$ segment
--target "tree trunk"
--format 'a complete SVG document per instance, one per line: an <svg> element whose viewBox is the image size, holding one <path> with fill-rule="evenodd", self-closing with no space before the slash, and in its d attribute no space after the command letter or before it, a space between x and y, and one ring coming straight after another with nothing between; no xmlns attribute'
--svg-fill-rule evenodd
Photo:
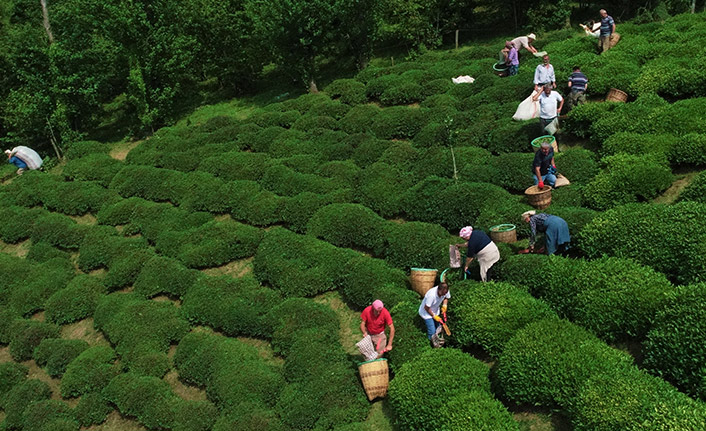
<svg viewBox="0 0 706 431"><path fill-rule="evenodd" d="M317 93L319 92L317 86L316 82L315 82L314 78L311 78L309 82L309 92L312 93Z"/></svg>
<svg viewBox="0 0 706 431"><path fill-rule="evenodd" d="M48 36L49 44L52 44L54 40L50 25L48 10L47 5L47 0L39 0L42 8L43 20L43 25Z"/></svg>

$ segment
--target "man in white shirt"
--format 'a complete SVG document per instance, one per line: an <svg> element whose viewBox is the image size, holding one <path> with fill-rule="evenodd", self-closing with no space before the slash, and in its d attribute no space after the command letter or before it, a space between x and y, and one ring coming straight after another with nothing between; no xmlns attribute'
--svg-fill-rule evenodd
<svg viewBox="0 0 706 431"><path fill-rule="evenodd" d="M427 330L428 338L431 340L443 318L438 314L442 314L445 321L449 297L451 297L447 283L443 282L438 285L429 289L425 295L419 308L419 314L424 320Z"/></svg>
<svg viewBox="0 0 706 431"><path fill-rule="evenodd" d="M556 82L554 70L553 66L550 64L548 55L543 55L543 63L537 66L535 71L534 80L534 87L535 91L540 91L545 84L551 84L552 88L556 88Z"/></svg>
<svg viewBox="0 0 706 431"><path fill-rule="evenodd" d="M535 33L531 33L526 36L521 36L516 38L511 41L511 44L519 51L523 48L532 53L536 53L537 49L532 46L532 44L536 38Z"/></svg>
<svg viewBox="0 0 706 431"><path fill-rule="evenodd" d="M533 97L533 101L539 101L540 109L539 114L541 133L545 133L545 128L560 114L563 107L564 101L563 97L557 92L552 90L552 84L545 84L541 93L539 93Z"/></svg>

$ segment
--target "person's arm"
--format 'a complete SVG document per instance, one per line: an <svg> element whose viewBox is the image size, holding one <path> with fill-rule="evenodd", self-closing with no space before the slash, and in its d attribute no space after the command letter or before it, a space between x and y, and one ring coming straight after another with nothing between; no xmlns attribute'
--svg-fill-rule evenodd
<svg viewBox="0 0 706 431"><path fill-rule="evenodd" d="M571 89L572 85L572 82L570 78L568 81L568 85L567 83L569 89Z"/></svg>
<svg viewBox="0 0 706 431"><path fill-rule="evenodd" d="M458 248L466 248L468 247L468 243L467 241L461 244L456 244L454 245Z"/></svg>
<svg viewBox="0 0 706 431"><path fill-rule="evenodd" d="M538 166L537 166L534 168L536 177L537 177L538 183L543 183L542 178L540 171L540 167Z"/></svg>
<svg viewBox="0 0 706 431"><path fill-rule="evenodd" d="M393 342L395 334L395 330L393 322L389 324L390 332L390 337L389 337L385 351L389 351L392 350Z"/></svg>
<svg viewBox="0 0 706 431"><path fill-rule="evenodd" d="M435 315L430 307L431 306L429 306L425 304L424 307L424 308L429 315L433 317L435 316Z"/></svg>
<svg viewBox="0 0 706 431"><path fill-rule="evenodd" d="M532 100L536 102L538 100L542 93L541 92L537 92L537 86L538 87L535 83L535 91L537 94L533 96Z"/></svg>
<svg viewBox="0 0 706 431"><path fill-rule="evenodd" d="M365 322L365 320L362 320L361 323L360 328L364 338L365 337L368 335L368 334Z"/></svg>
<svg viewBox="0 0 706 431"><path fill-rule="evenodd" d="M539 67L541 67L542 66L538 66L535 70L534 79L534 85L535 91L537 91L539 87L538 88L539 80Z"/></svg>
<svg viewBox="0 0 706 431"><path fill-rule="evenodd" d="M467 271L470 264L473 260L473 258L471 257L467 257L465 263L464 267L464 271Z"/></svg>
<svg viewBox="0 0 706 431"><path fill-rule="evenodd" d="M556 112L561 113L561 111L563 107L564 102L564 98L561 98L559 108L558 106L558 111Z"/></svg>
<svg viewBox="0 0 706 431"><path fill-rule="evenodd" d="M528 249L533 252L536 239L536 222L533 216L530 216L530 236Z"/></svg>
<svg viewBox="0 0 706 431"><path fill-rule="evenodd" d="M556 88L556 83L555 74L553 66L551 66L551 68L550 79L552 83L552 87L555 88Z"/></svg>
<svg viewBox="0 0 706 431"><path fill-rule="evenodd" d="M611 17L612 29L611 34L614 34L615 32L616 27L615 22Z"/></svg>
<svg viewBox="0 0 706 431"><path fill-rule="evenodd" d="M556 168L556 166L554 157L552 157L551 161L551 165L555 170Z"/></svg>

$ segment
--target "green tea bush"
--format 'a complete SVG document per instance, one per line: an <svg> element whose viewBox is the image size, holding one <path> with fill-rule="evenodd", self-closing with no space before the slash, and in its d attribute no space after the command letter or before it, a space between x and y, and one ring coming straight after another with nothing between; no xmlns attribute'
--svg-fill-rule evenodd
<svg viewBox="0 0 706 431"><path fill-rule="evenodd" d="M591 126L602 118L610 116L612 112L618 105L613 103L589 103L580 105L571 110L563 124L564 131L568 132L580 138L587 138L591 137Z"/></svg>
<svg viewBox="0 0 706 431"><path fill-rule="evenodd" d="M283 431L283 426L280 420L274 411L256 403L248 402L225 412L218 418L213 428L213 431L246 431L254 429L265 431Z"/></svg>
<svg viewBox="0 0 706 431"><path fill-rule="evenodd" d="M595 154L588 150L580 148L571 148L556 155L555 159L559 172L563 174L570 180L572 184L585 184L592 180L598 172L599 168Z"/></svg>
<svg viewBox="0 0 706 431"><path fill-rule="evenodd" d="M298 342L298 332L310 329L315 329L334 340L339 328L338 319L332 309L326 305L304 298L290 298L275 306L268 312L266 320L274 351L286 357L294 343Z"/></svg>
<svg viewBox="0 0 706 431"><path fill-rule="evenodd" d="M626 372L631 365L631 358L626 354L611 348L583 329L566 321L551 318L531 323L519 331L505 345L505 349L499 357L495 376L504 397L513 402L568 409L577 407L577 397L581 388L590 378L618 371Z"/></svg>
<svg viewBox="0 0 706 431"><path fill-rule="evenodd" d="M669 168L653 156L639 156L623 154L603 158L606 167L599 172L593 180L588 183L584 189L584 196L588 205L596 210L604 210L619 205L637 201L652 199L671 185L673 177Z"/></svg>
<svg viewBox="0 0 706 431"><path fill-rule="evenodd" d="M420 84L413 82L404 82L386 88L379 96L380 103L385 106L402 105L410 104L419 102L425 97L423 96L424 90Z"/></svg>
<svg viewBox="0 0 706 431"><path fill-rule="evenodd" d="M703 171L694 177L691 181L682 191L679 195L678 200L681 201L693 201L702 203L706 203L706 171Z"/></svg>
<svg viewBox="0 0 706 431"><path fill-rule="evenodd" d="M12 334L10 330L12 326L15 321L21 318L21 315L14 310L9 307L2 307L0 310L0 343L4 344L8 344L11 340Z"/></svg>
<svg viewBox="0 0 706 431"><path fill-rule="evenodd" d="M34 312L45 308L45 303L50 296L64 288L69 281L74 275L74 268L70 261L62 258L56 258L44 263L30 266L22 277L12 274L12 288L8 295L9 300L9 304L14 310L22 315L28 315Z"/></svg>
<svg viewBox="0 0 706 431"><path fill-rule="evenodd" d="M630 258L665 274L673 281L681 284L702 281L706 268L702 251L706 241L706 237L694 220L699 220L706 211L706 205L694 202L682 202L672 205L662 205L632 204L621 206L597 215L579 234L577 243L581 251L591 259L604 255Z"/></svg>
<svg viewBox="0 0 706 431"><path fill-rule="evenodd" d="M140 357L149 356L154 359L164 354L163 362L164 368L151 368L159 378L166 372L169 366L166 354L171 343L180 340L189 330L189 325L182 317L178 309L171 303L142 300L131 294L107 295L100 300L94 316L94 324L97 329L101 330L116 348L116 352L120 355L123 364L129 368L142 369L134 366L146 364Z"/></svg>
<svg viewBox="0 0 706 431"><path fill-rule="evenodd" d="M386 354L389 359L391 370L396 372L404 365L423 353L432 350L429 341L426 336L426 327L418 312L420 299L418 294L413 292L415 297L399 303L390 309L390 313L394 323L396 334L393 349Z"/></svg>
<svg viewBox="0 0 706 431"><path fill-rule="evenodd" d="M603 144L603 148L607 154L612 154L623 153L635 155L639 155L655 153L661 155L665 155L669 154L677 143L677 139L673 135L665 134L658 134L660 135L626 132L620 132L609 137Z"/></svg>
<svg viewBox="0 0 706 431"><path fill-rule="evenodd" d="M110 149L110 145L95 141L80 141L71 143L64 151L66 158L70 160L77 159L91 155L98 154L107 154Z"/></svg>
<svg viewBox="0 0 706 431"><path fill-rule="evenodd" d="M158 237L155 248L158 252L177 259L184 263L187 267L198 268L218 266L236 259L253 256L262 238L262 230L230 220L223 221L212 221L197 228L179 232L165 232Z"/></svg>
<svg viewBox="0 0 706 431"><path fill-rule="evenodd" d="M69 363L61 380L61 396L65 398L76 397L82 395L101 391L113 377L119 374L120 370L120 366L115 364L116 356L114 350L107 346L93 346L82 352L79 356Z"/></svg>
<svg viewBox="0 0 706 431"><path fill-rule="evenodd" d="M349 105L336 101L331 100L314 106L308 111L307 115L322 116L327 116L335 119L336 120L340 120L351 108Z"/></svg>
<svg viewBox="0 0 706 431"><path fill-rule="evenodd" d="M51 324L33 320L21 319L17 319L10 324L9 331L10 337L9 348L12 358L17 361L25 361L31 359L34 350L43 340L53 338L59 338L60 334L60 330L58 326Z"/></svg>
<svg viewBox="0 0 706 431"><path fill-rule="evenodd" d="M399 169L386 163L377 162L371 165L363 171L361 175L358 189L356 191L356 197L359 202L377 213L383 217L388 218L394 217L402 213L402 196L413 183L411 176Z"/></svg>
<svg viewBox="0 0 706 431"><path fill-rule="evenodd" d="M229 277L204 277L191 286L184 296L181 312L191 323L206 325L232 336L240 335L257 336L267 336L266 326L263 321L266 313L281 302L279 293L271 289L260 286L252 277L243 277L236 279Z"/></svg>
<svg viewBox="0 0 706 431"><path fill-rule="evenodd" d="M477 147L457 147L453 149L453 155L448 147L436 147L419 150L411 168L416 178L422 180L430 176L436 176L444 178L453 178L454 172L454 158L456 162L457 172L458 178L465 181L481 178L487 178L490 180L497 175L497 171L490 165L493 157L487 150Z"/></svg>
<svg viewBox="0 0 706 431"><path fill-rule="evenodd" d="M27 406L22 415L23 429L30 430L78 430L79 425L75 419L72 409L66 404L57 400L43 400L34 402Z"/></svg>
<svg viewBox="0 0 706 431"><path fill-rule="evenodd" d="M336 119L332 117L323 115L304 115L295 121L291 129L305 131L317 128L329 129L333 130L338 128L338 124Z"/></svg>
<svg viewBox="0 0 706 431"><path fill-rule="evenodd" d="M34 351L33 357L37 364L46 368L48 374L53 377L60 377L65 372L67 365L89 347L88 343L82 340L54 338L50 339L44 339L37 347Z"/></svg>
<svg viewBox="0 0 706 431"><path fill-rule="evenodd" d="M414 138L414 143L416 147L423 148L441 146L445 146L449 144L450 138L449 132L445 125L437 122L431 122L424 127Z"/></svg>
<svg viewBox="0 0 706 431"><path fill-rule="evenodd" d="M92 229L86 233L80 245L78 265L81 270L88 271L104 267L109 267L115 258L127 252L133 252L147 247L147 241L143 238L127 238L119 236L114 228L104 227Z"/></svg>
<svg viewBox="0 0 706 431"><path fill-rule="evenodd" d="M272 126L259 130L255 133L251 135L241 135L240 138L248 149L257 153L270 152L273 143L278 143L290 137L296 136L302 132L300 131L288 130L278 126ZM299 120L301 117L297 116L295 120Z"/></svg>
<svg viewBox="0 0 706 431"><path fill-rule="evenodd" d="M348 112L339 122L339 126L341 130L349 134L369 132L372 128L375 117L383 111L380 108L372 104L364 104L352 107Z"/></svg>
<svg viewBox="0 0 706 431"><path fill-rule="evenodd" d="M241 180L246 180L259 181L263 175L270 159L268 155L264 153L234 152L225 153L203 159L199 165L198 169L211 174L226 181Z"/></svg>
<svg viewBox="0 0 706 431"><path fill-rule="evenodd" d="M330 84L325 88L325 92L333 99L340 99L341 102L351 105L356 105L364 103L367 101L366 94L366 88L365 84L354 79L337 79Z"/></svg>
<svg viewBox="0 0 706 431"><path fill-rule="evenodd" d="M90 227L85 225L79 225L69 217L54 213L47 213L37 218L33 225L30 237L33 242L44 242L65 249L75 249L79 247L86 233L89 231Z"/></svg>
<svg viewBox="0 0 706 431"><path fill-rule="evenodd" d="M374 78L370 80L366 83L366 97L373 99L378 99L388 88L405 83L405 80L398 75L394 74L386 74Z"/></svg>
<svg viewBox="0 0 706 431"><path fill-rule="evenodd" d="M681 137L676 141L667 154L668 159L672 164L681 165L691 165L702 166L706 165L706 133L692 133Z"/></svg>
<svg viewBox="0 0 706 431"><path fill-rule="evenodd" d="M410 171L414 166L419 156L419 151L411 142L405 141L393 141L385 150L380 157L378 161L382 163L386 163L404 171Z"/></svg>
<svg viewBox="0 0 706 431"><path fill-rule="evenodd" d="M588 380L579 393L577 399L577 405L572 413L572 422L576 430L593 430L598 431L619 430L695 430L700 428L706 419L706 410L702 404L677 391L662 379L650 376L632 367L629 371L621 370L608 374L602 374Z"/></svg>
<svg viewBox="0 0 706 431"><path fill-rule="evenodd" d="M318 175L331 179L340 193L340 189L353 188L357 187L358 177L363 170L349 160L344 161L332 161L321 166L318 171Z"/></svg>
<svg viewBox="0 0 706 431"><path fill-rule="evenodd" d="M102 423L106 420L107 416L113 409L99 391L83 395L80 399L77 405L74 409L74 416L81 426L86 427L93 425L97 425Z"/></svg>
<svg viewBox="0 0 706 431"><path fill-rule="evenodd" d="M309 192L304 192L287 199L282 210L282 218L290 230L299 233L305 233L307 224L313 215L320 209L332 203L351 201L352 197L350 191L341 191L325 195L321 195Z"/></svg>
<svg viewBox="0 0 706 431"><path fill-rule="evenodd" d="M0 406L3 405L3 401L6 394L15 386L25 381L29 370L27 366L12 361L8 362L0 363Z"/></svg>
<svg viewBox="0 0 706 431"><path fill-rule="evenodd" d="M526 153L504 153L492 158L492 165L497 171L496 175L490 178L482 178L497 185L509 191L522 192L532 184L532 167L533 155Z"/></svg>
<svg viewBox="0 0 706 431"><path fill-rule="evenodd" d="M706 304L706 285L702 284L681 287L669 300L666 307L657 314L653 328L649 332L644 348L644 365L650 371L666 379L691 396L706 400L706 383L703 378L703 371L706 367L706 350L704 340L704 304Z"/></svg>
<svg viewBox="0 0 706 431"><path fill-rule="evenodd" d="M58 324L64 324L76 321L92 316L100 297L107 293L106 287L100 280L94 277L85 275L79 275L68 283L67 287L58 291L48 298L45 307L45 317L47 321Z"/></svg>
<svg viewBox="0 0 706 431"><path fill-rule="evenodd" d="M583 190L583 186L579 185L573 185L570 187L562 187L552 190L552 199L553 211L560 207L584 207Z"/></svg>
<svg viewBox="0 0 706 431"><path fill-rule="evenodd" d="M593 94L607 94L611 88L617 88L634 95L632 84L639 76L643 69L635 62L627 60L625 56L616 52L614 55L602 55L591 65L582 68L582 71L590 78L589 91Z"/></svg>
<svg viewBox="0 0 706 431"><path fill-rule="evenodd" d="M137 249L133 251L126 251L114 257L108 266L109 270L104 280L104 284L109 291L115 291L134 284L139 274L146 263L155 256L155 252L151 249L146 248L144 249Z"/></svg>
<svg viewBox="0 0 706 431"><path fill-rule="evenodd" d="M265 170L261 184L265 188L279 195L286 196L294 196L303 192L311 192L321 194L325 194L335 190L334 184L330 180L316 175L299 173L282 165L274 165Z"/></svg>
<svg viewBox="0 0 706 431"><path fill-rule="evenodd" d="M350 303L361 309L369 305L376 299L382 299L389 311L397 303L407 299L415 300L416 296L407 288L407 277L403 271L389 267L384 261L363 256L353 258L342 264L341 273L341 282L342 292L346 300Z"/></svg>
<svg viewBox="0 0 706 431"><path fill-rule="evenodd" d="M158 378L150 376L141 376L131 373L126 373L115 376L104 389L102 393L104 397L116 406L118 411L124 415L136 417L138 421L149 428L158 429L168 429L172 428L179 398L172 390L168 383Z"/></svg>
<svg viewBox="0 0 706 431"><path fill-rule="evenodd" d="M47 383L41 381L36 379L30 379L16 385L8 391L3 400L3 409L5 413L3 424L4 429L13 430L18 429L23 429L23 412L33 404L41 401L48 400L51 396L51 391Z"/></svg>
<svg viewBox="0 0 706 431"><path fill-rule="evenodd" d="M663 97L676 98L684 98L704 95L702 87L706 82L703 76L693 66L693 60L685 58L665 57L654 59L644 66L640 74L632 84L632 87L637 94L656 93Z"/></svg>
<svg viewBox="0 0 706 431"><path fill-rule="evenodd" d="M155 168L147 166L136 166L126 165L116 174L110 184L110 188L116 191L123 197L130 197L135 196L154 201L167 201L178 202L173 185L176 180L181 178L185 174L175 171Z"/></svg>
<svg viewBox="0 0 706 431"><path fill-rule="evenodd" d="M214 425L219 415L218 409L210 402L205 400L201 401L191 400L176 400L174 411L174 423L172 429L175 431L210 431Z"/></svg>
<svg viewBox="0 0 706 431"><path fill-rule="evenodd" d="M376 136L381 139L411 139L426 125L426 110L418 108L414 108L399 106L389 108L382 111L375 116L372 125L372 129Z"/></svg>
<svg viewBox="0 0 706 431"><path fill-rule="evenodd" d="M141 269L134 283L134 293L143 297L150 298L161 294L165 294L182 299L188 290L196 281L200 275L198 271L186 268L178 261L171 258L160 256L155 256L148 260Z"/></svg>
<svg viewBox="0 0 706 431"><path fill-rule="evenodd" d="M454 338L461 346L468 347L479 345L490 354L497 357L503 350L505 344L514 336L516 332L530 323L555 316L546 303L532 297L526 290L507 283L484 283L465 281L459 284L454 284L454 292L453 305L449 311L451 321L454 322Z"/></svg>
<svg viewBox="0 0 706 431"><path fill-rule="evenodd" d="M32 232L35 221L47 212L40 209L27 209L15 206L8 206L6 207L0 207L0 217L4 221L0 229L0 239L5 242L13 244L29 238Z"/></svg>
<svg viewBox="0 0 706 431"><path fill-rule="evenodd" d="M387 228L387 221L363 205L342 203L328 205L318 210L308 222L307 233L339 247L353 248L358 247L372 251L374 255L379 255L384 247Z"/></svg>
<svg viewBox="0 0 706 431"><path fill-rule="evenodd" d="M577 234L598 215L598 212L590 209L577 206L553 206L552 211L553 214L565 220L569 228L569 232L573 235ZM552 190L553 199L554 201L554 193Z"/></svg>
<svg viewBox="0 0 706 431"><path fill-rule="evenodd" d="M490 383L488 379L489 369L483 363L456 349L448 348L444 349L428 351L411 360L400 367L390 384L389 393L389 399L400 425L409 430L425 430L429 428L429 424L441 420L436 405L427 401L442 393L447 401L468 392L481 392L491 399L490 388ZM448 416L469 415L457 411L449 410ZM449 429L468 429L462 427ZM444 368L444 372L439 372L440 368Z"/></svg>
<svg viewBox="0 0 706 431"><path fill-rule="evenodd" d="M85 157L68 161L62 172L65 177L77 181L94 181L102 186L107 187L110 183L113 177L122 169L123 163L105 154L92 154Z"/></svg>
<svg viewBox="0 0 706 431"><path fill-rule="evenodd" d="M70 255L69 253L58 249L46 243L38 242L31 245L27 254L26 259L39 263L43 263L53 259L70 260Z"/></svg>
<svg viewBox="0 0 706 431"><path fill-rule="evenodd" d="M433 224L418 222L408 222L401 224L389 223L384 255L387 262L392 266L406 270L411 267L432 268L440 269L447 266L448 256L448 246L450 242L449 234L443 227Z"/></svg>
<svg viewBox="0 0 706 431"><path fill-rule="evenodd" d="M309 236L303 236L295 234L282 228L277 228L266 232L253 261L255 275L260 283L268 283L273 287L280 290L284 297L299 296L311 296L337 288L336 282L339 275L340 265L357 254L350 250L337 248L328 243Z"/></svg>

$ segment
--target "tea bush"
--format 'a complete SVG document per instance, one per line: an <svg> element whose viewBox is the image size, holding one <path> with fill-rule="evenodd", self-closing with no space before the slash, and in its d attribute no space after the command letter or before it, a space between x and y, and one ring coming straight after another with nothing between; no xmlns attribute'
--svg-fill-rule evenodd
<svg viewBox="0 0 706 431"><path fill-rule="evenodd" d="M50 296L64 288L68 282L73 276L75 271L70 261L62 258L56 258L44 263L28 266L25 273L18 276L14 271L10 276L10 290L4 295L13 309L20 314L25 316L45 308L45 303ZM21 260L13 259L17 262Z"/></svg>
<svg viewBox="0 0 706 431"><path fill-rule="evenodd" d="M603 148L607 154L612 154L623 153L635 155L652 154L665 155L669 154L677 143L677 138L669 134L649 134L629 132L620 132L609 137L603 144Z"/></svg>
<svg viewBox="0 0 706 431"><path fill-rule="evenodd" d="M211 174L226 181L245 180L259 181L262 177L265 171L267 164L270 160L269 155L262 153L236 152L227 152L220 154L205 158L200 163L198 169Z"/></svg>
<svg viewBox="0 0 706 431"><path fill-rule="evenodd" d="M412 178L402 170L386 163L378 162L371 165L364 170L361 175L358 189L356 191L356 197L357 201L376 212L381 216L387 218L395 217L403 212L402 203L402 196L413 184Z"/></svg>
<svg viewBox="0 0 706 431"><path fill-rule="evenodd" d="M55 338L59 338L60 334L60 329L56 325L33 320L21 319L16 319L10 324L9 329L10 338L9 349L12 358L17 361L25 361L31 359L35 348L45 339Z"/></svg>
<svg viewBox="0 0 706 431"><path fill-rule="evenodd" d="M384 255L387 262L392 266L406 270L411 267L434 268L440 269L446 267L448 262L448 246L451 241L448 233L442 226L419 222L409 222L401 224L389 224Z"/></svg>
<svg viewBox="0 0 706 431"><path fill-rule="evenodd" d="M57 400L44 400L35 402L27 406L22 415L23 429L31 430L56 430L77 430L79 425L74 418L73 410L66 404Z"/></svg>
<svg viewBox="0 0 706 431"><path fill-rule="evenodd" d="M255 336L266 336L267 332L264 317L269 310L281 302L280 295L274 290L260 286L253 278L247 276L237 279L233 279L229 277L205 277L200 279L185 292L181 312L191 323L206 325L232 336L242 335Z"/></svg>
<svg viewBox="0 0 706 431"><path fill-rule="evenodd" d="M331 181L317 175L299 173L290 168L282 165L274 165L265 170L262 181L262 185L267 189L282 196L294 196L303 192L311 192L321 194L325 194L335 190L334 186Z"/></svg>
<svg viewBox="0 0 706 431"><path fill-rule="evenodd" d="M134 293L146 298L150 298L162 294L166 294L173 297L182 298L188 290L196 281L200 274L195 270L188 269L176 260L161 256L154 256L143 265L134 283Z"/></svg>
<svg viewBox="0 0 706 431"><path fill-rule="evenodd" d="M33 357L37 364L46 368L49 375L53 377L60 377L65 372L67 365L89 347L88 343L82 340L54 338L48 338L41 341L34 351Z"/></svg>
<svg viewBox="0 0 706 431"><path fill-rule="evenodd" d="M16 385L6 393L3 402L3 409L5 413L5 418L3 422L3 427L8 430L19 429L23 429L23 412L33 404L49 399L51 396L51 391L47 383L41 381L36 379L30 379Z"/></svg>
<svg viewBox="0 0 706 431"><path fill-rule="evenodd" d="M692 180L682 191L679 195L678 200L681 201L693 201L702 203L706 203L706 171L704 171L695 176Z"/></svg>
<svg viewBox="0 0 706 431"><path fill-rule="evenodd" d="M351 105L358 105L367 102L366 93L366 88L365 84L354 79L337 79L330 84L325 88L325 92L333 99L339 98L341 102Z"/></svg>
<svg viewBox="0 0 706 431"><path fill-rule="evenodd" d="M679 165L681 164L701 166L706 165L706 133L692 133L680 137L670 149L667 155L671 163Z"/></svg>
<svg viewBox="0 0 706 431"><path fill-rule="evenodd" d="M51 245L65 249L78 249L86 234L90 230L89 226L78 224L70 218L56 213L47 213L37 218L33 225L30 237L33 242L45 242Z"/></svg>
<svg viewBox="0 0 706 431"><path fill-rule="evenodd" d="M350 303L361 309L369 305L376 299L382 299L389 310L398 302L410 297L407 287L407 277L402 271L389 267L384 261L363 256L359 256L349 260L342 265L340 277L340 283L344 297Z"/></svg>
<svg viewBox="0 0 706 431"><path fill-rule="evenodd" d="M405 105L420 102L424 97L424 90L422 86L414 82L404 82L387 87L379 96L380 103L386 106L401 105Z"/></svg>
<svg viewBox="0 0 706 431"><path fill-rule="evenodd" d="M492 165L497 172L491 177L482 179L497 185L509 191L518 192L522 192L533 183L532 169L533 155L526 153L505 153L492 158Z"/></svg>
<svg viewBox="0 0 706 431"><path fill-rule="evenodd" d="M380 114L383 111L375 105L369 104L363 104L351 108L348 112L339 122L339 126L341 130L349 134L360 133L366 133L372 130L372 127L376 116Z"/></svg>
<svg viewBox="0 0 706 431"><path fill-rule="evenodd" d="M81 426L86 427L103 423L106 419L108 415L113 409L105 398L98 392L93 392L83 395L80 399L77 405L74 409L74 416Z"/></svg>
<svg viewBox="0 0 706 431"><path fill-rule="evenodd" d="M85 275L79 275L68 283L67 287L58 291L48 298L45 307L45 318L50 322L60 324L70 323L76 321L92 316L95 309L101 296L107 293L106 288L99 279Z"/></svg>
<svg viewBox="0 0 706 431"><path fill-rule="evenodd" d="M120 367L115 364L116 356L114 350L107 346L93 346L82 352L79 356L69 363L63 376L61 382L61 396L65 398L76 397L81 395L100 391L107 385L110 380L120 372Z"/></svg>
<svg viewBox="0 0 706 431"><path fill-rule="evenodd" d="M589 182L597 175L599 168L595 154L588 150L580 148L571 148L556 155L555 161L557 164L557 169L569 179L572 184L584 184Z"/></svg>
<svg viewBox="0 0 706 431"><path fill-rule="evenodd" d="M42 242L38 242L31 245L25 259L40 263L44 263L53 259L70 260L70 255L68 252L60 250L48 244Z"/></svg>
<svg viewBox="0 0 706 431"><path fill-rule="evenodd" d="M78 141L70 144L64 151L66 158L70 160L82 158L94 154L106 154L110 151L110 146L97 141Z"/></svg>
<svg viewBox="0 0 706 431"><path fill-rule="evenodd" d="M613 349L603 343L585 330L566 321L551 318L531 323L519 331L505 345L504 350L499 357L496 375L498 384L504 397L513 402L552 407L559 407L570 410L577 405L577 397L581 388L590 378L616 372L627 372L633 361L628 355Z"/></svg>
<svg viewBox="0 0 706 431"><path fill-rule="evenodd" d="M4 221L0 227L0 239L5 242L13 244L29 238L33 230L33 226L36 220L46 213L41 209L27 209L16 206L9 206L5 207L0 207L0 216Z"/></svg>
<svg viewBox="0 0 706 431"><path fill-rule="evenodd" d="M579 233L577 242L581 251L591 258L606 255L630 258L665 274L673 281L682 284L701 281L706 267L702 253L706 238L694 221L700 219L706 211L705 205L694 202L683 202L672 205L652 205L628 204L599 214Z"/></svg>
<svg viewBox="0 0 706 431"><path fill-rule="evenodd" d="M248 402L225 412L218 418L213 428L213 431L248 431L254 429L265 431L283 431L283 426L279 418L274 411L256 403Z"/></svg>
<svg viewBox="0 0 706 431"><path fill-rule="evenodd" d="M432 350L429 341L426 336L426 327L422 319L418 313L420 299L418 293L414 292L414 297L406 301L403 301L390 308L390 313L394 323L396 333L393 350L387 353L392 371L397 372L402 365L412 360L423 353Z"/></svg>
<svg viewBox="0 0 706 431"><path fill-rule="evenodd" d="M321 195L309 192L304 192L290 198L285 201L282 211L282 219L290 230L299 233L306 233L306 228L312 216L320 209L330 204L349 202L353 200L352 193L350 190L340 190L329 194Z"/></svg>
<svg viewBox="0 0 706 431"><path fill-rule="evenodd" d="M671 185L673 177L669 169L653 157L618 154L603 159L606 167L600 171L596 177L585 186L583 193L588 205L596 210L604 210L621 204L652 199Z"/></svg>
<svg viewBox="0 0 706 431"><path fill-rule="evenodd" d="M174 422L174 416L179 398L173 392L168 383L158 378L149 376L141 376L131 373L123 373L112 379L102 392L104 397L116 406L123 415L136 417L139 422L150 428L161 428L172 429Z"/></svg>
<svg viewBox="0 0 706 431"><path fill-rule="evenodd" d="M411 139L426 125L426 113L425 109L396 106L381 111L373 118L372 129L376 136L381 139Z"/></svg>
<svg viewBox="0 0 706 431"><path fill-rule="evenodd" d="M65 177L77 181L94 181L104 187L108 186L116 174L122 169L123 163L105 154L93 154L77 159L68 161L62 172Z"/></svg>
<svg viewBox="0 0 706 431"><path fill-rule="evenodd" d="M454 324L454 340L464 347L479 345L491 355L498 356L503 350L505 344L514 336L516 332L530 323L554 316L554 313L545 302L535 299L525 290L506 283L481 283L469 281L465 281L454 285L453 305L449 310L450 319Z"/></svg>
<svg viewBox="0 0 706 431"><path fill-rule="evenodd" d="M307 229L307 233L339 247L347 247L352 248L357 247L370 250L376 255L380 254L384 246L387 229L387 221L368 208L358 204L343 204L331 204L320 209L310 218Z"/></svg>
<svg viewBox="0 0 706 431"><path fill-rule="evenodd" d="M29 369L25 366L15 362L11 361L0 364L0 406L2 406L6 395L12 388L26 380Z"/></svg>
<svg viewBox="0 0 706 431"><path fill-rule="evenodd" d="M706 301L706 285L702 284L681 287L668 302L666 307L657 314L653 328L649 332L644 348L644 364L647 369L671 382L683 391L696 398L706 399L706 383L703 378L703 371L706 367L706 350L704 346L704 305Z"/></svg>

